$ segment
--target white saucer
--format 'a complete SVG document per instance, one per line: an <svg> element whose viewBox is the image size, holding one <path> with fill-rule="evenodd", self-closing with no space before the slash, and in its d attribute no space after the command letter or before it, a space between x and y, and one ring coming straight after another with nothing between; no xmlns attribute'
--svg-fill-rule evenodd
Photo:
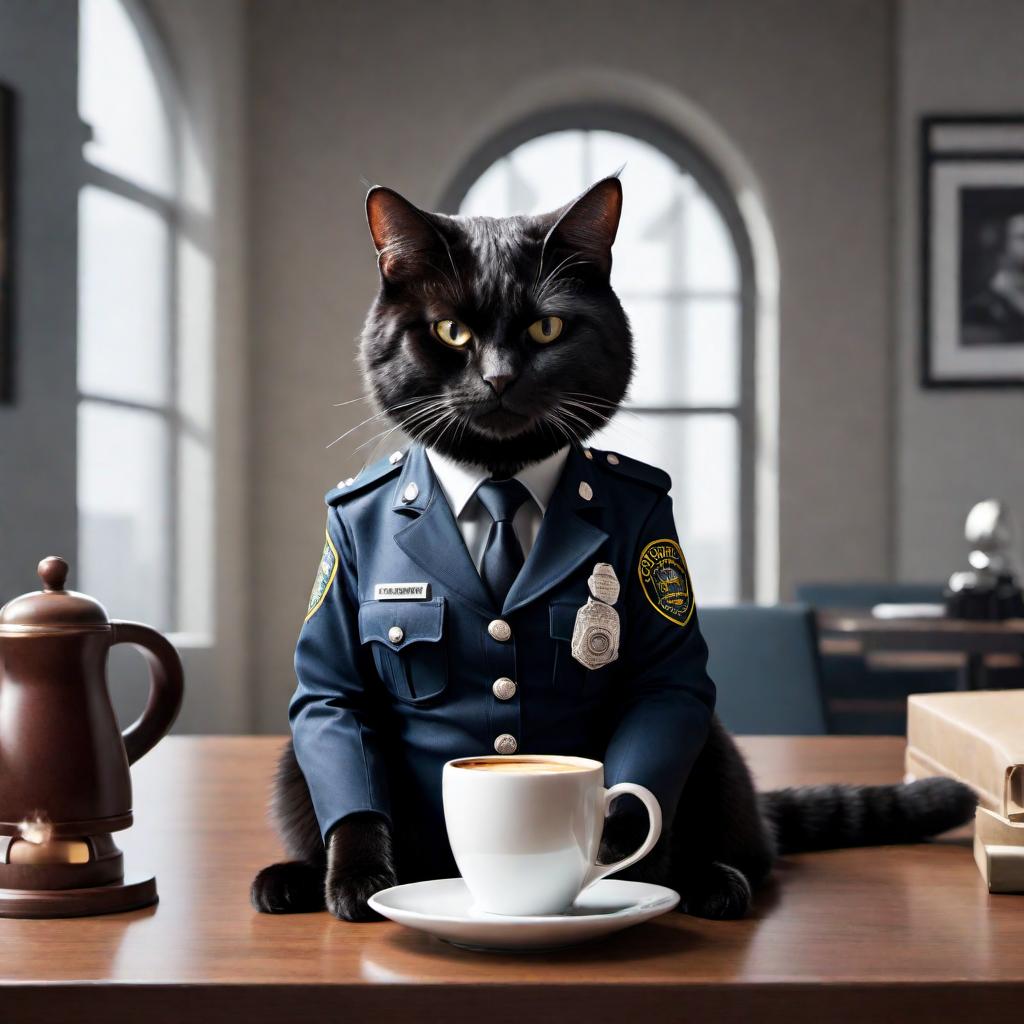
<svg viewBox="0 0 1024 1024"><path fill-rule="evenodd" d="M672 910L680 900L676 891L657 885L623 880L600 880L581 894L571 909L564 915L518 917L488 914L477 911L463 879L452 878L401 885L380 891L370 898L369 905L384 917L431 934L461 947L496 951L548 949L584 942L633 926Z"/></svg>

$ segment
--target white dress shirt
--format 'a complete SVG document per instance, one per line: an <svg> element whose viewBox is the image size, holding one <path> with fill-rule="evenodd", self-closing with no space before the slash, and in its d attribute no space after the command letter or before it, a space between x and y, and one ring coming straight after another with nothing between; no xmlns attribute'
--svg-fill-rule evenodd
<svg viewBox="0 0 1024 1024"><path fill-rule="evenodd" d="M479 572L485 544L493 520L476 496L477 488L491 476L483 467L460 464L428 448L427 458L449 505L473 562ZM524 558L528 557L539 531L542 519L564 467L568 451L566 446L540 462L528 466L514 475L530 492L532 500L526 500L518 510L513 520L514 529L523 549Z"/></svg>

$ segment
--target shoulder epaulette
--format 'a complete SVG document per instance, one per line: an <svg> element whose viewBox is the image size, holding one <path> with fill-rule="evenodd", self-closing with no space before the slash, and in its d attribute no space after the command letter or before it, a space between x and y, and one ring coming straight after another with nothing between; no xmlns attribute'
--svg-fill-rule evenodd
<svg viewBox="0 0 1024 1024"><path fill-rule="evenodd" d="M593 461L615 475L628 477L667 493L671 486L671 479L668 473L656 467L617 452L609 452L590 449L593 454Z"/></svg>
<svg viewBox="0 0 1024 1024"><path fill-rule="evenodd" d="M363 492L389 478L402 468L406 452L397 450L389 456L381 459L367 466L356 476L341 481L325 495L325 503L330 506L336 506L348 498Z"/></svg>

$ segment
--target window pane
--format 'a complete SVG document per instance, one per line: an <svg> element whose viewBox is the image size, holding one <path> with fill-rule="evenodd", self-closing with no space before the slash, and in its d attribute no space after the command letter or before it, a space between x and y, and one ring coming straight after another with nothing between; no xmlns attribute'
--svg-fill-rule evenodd
<svg viewBox="0 0 1024 1024"><path fill-rule="evenodd" d="M737 254L730 234L720 213L704 192L695 187L685 204L682 222L682 243L684 250L685 286L692 289L736 292L739 278Z"/></svg>
<svg viewBox="0 0 1024 1024"><path fill-rule="evenodd" d="M509 214L508 189L509 164L507 159L501 159L496 162L473 184L460 204L459 213L468 216L503 216Z"/></svg>
<svg viewBox="0 0 1024 1024"><path fill-rule="evenodd" d="M663 468L672 478L672 497L676 523L681 545L693 578L698 607L702 603L729 603L739 598L739 503L738 498L739 432L737 419L728 414L631 414L623 412L593 440L595 447L621 452Z"/></svg>
<svg viewBox="0 0 1024 1024"><path fill-rule="evenodd" d="M476 215L501 216L516 214L535 214L555 210L580 193L586 187L584 133L576 131L563 131L541 136L522 145L509 156L495 163L469 191L460 206L460 213Z"/></svg>
<svg viewBox="0 0 1024 1024"><path fill-rule="evenodd" d="M730 299L674 300L659 299L633 299L623 302L633 329L637 365L629 399L633 404L666 407L692 405L735 405L739 399L739 328L737 303Z"/></svg>
<svg viewBox="0 0 1024 1024"><path fill-rule="evenodd" d="M174 617L177 631L193 633L211 633L215 626L213 601L214 585L213 573L216 562L213 533L214 525L213 460L208 441L184 433L180 436L178 513L179 523L177 608Z"/></svg>
<svg viewBox="0 0 1024 1024"><path fill-rule="evenodd" d="M621 293L661 291L681 282L677 271L682 255L679 244L678 215L679 207L678 186L680 172L676 164L658 149L640 140L614 132L597 131L590 133L591 147L592 182L619 169L624 192L623 211L614 249L612 284Z"/></svg>
<svg viewBox="0 0 1024 1024"><path fill-rule="evenodd" d="M87 161L160 194L169 195L173 189L173 148L170 122L152 65L134 24L120 0L80 0L79 106L81 117L92 129L93 138L83 149Z"/></svg>
<svg viewBox="0 0 1024 1024"><path fill-rule="evenodd" d="M158 414L114 407L99 402L81 401L78 416L78 503L80 588L99 599L113 617L141 620L164 630L172 628L170 602L169 432L166 421Z"/></svg>
<svg viewBox="0 0 1024 1024"><path fill-rule="evenodd" d="M79 389L86 393L159 404L167 400L169 381L168 331L170 322L169 299L169 228L163 217L148 208L96 187L83 188L79 202L79 274L78 373Z"/></svg>

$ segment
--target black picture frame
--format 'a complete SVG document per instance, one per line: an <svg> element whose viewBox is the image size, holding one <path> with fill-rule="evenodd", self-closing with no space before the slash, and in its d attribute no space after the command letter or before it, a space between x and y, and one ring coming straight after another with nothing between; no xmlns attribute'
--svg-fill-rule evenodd
<svg viewBox="0 0 1024 1024"><path fill-rule="evenodd" d="M1013 211L1002 216L1015 220L1024 214L1024 115L934 115L921 118L919 140L920 176L920 304L921 324L920 377L924 389L955 388L959 389L1024 388L1024 331L1009 344L992 345L967 340L968 325L964 323L965 296L975 267L965 253L965 240L974 229L966 216L968 205L980 206L1003 192L1007 197L1004 204ZM949 199L950 186L936 187L937 174L963 173L965 182L983 165L989 175L1005 166L1005 178L980 185L972 183L957 187L957 210L939 207L941 218L935 218L936 204ZM936 274L936 253L947 253L953 245L952 273ZM957 312L956 318L937 316L937 299L946 307L952 302ZM962 358L958 367L954 347L970 351L972 359ZM1000 359L1000 366L988 365L981 371L977 364L982 360ZM1019 135L1020 140L1008 144L999 138ZM936 221L941 219L947 230L946 237L936 237L943 229ZM949 237L948 221L954 222L955 237ZM943 129L952 129L941 143Z"/></svg>
<svg viewBox="0 0 1024 1024"><path fill-rule="evenodd" d="M9 87L0 83L0 404L13 402L13 284L15 251L13 216L14 207L15 133L15 94Z"/></svg>

